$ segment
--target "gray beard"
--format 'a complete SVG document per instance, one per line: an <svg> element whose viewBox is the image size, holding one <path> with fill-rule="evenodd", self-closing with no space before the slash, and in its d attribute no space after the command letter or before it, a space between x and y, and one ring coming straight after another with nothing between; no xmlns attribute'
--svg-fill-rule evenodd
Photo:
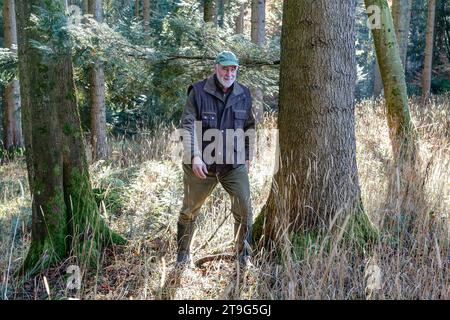
<svg viewBox="0 0 450 320"><path fill-rule="evenodd" d="M227 89L231 87L235 81L234 79L232 82L227 81L229 82L227 82L223 81L220 77L217 77L218 81L222 84L223 87Z"/></svg>

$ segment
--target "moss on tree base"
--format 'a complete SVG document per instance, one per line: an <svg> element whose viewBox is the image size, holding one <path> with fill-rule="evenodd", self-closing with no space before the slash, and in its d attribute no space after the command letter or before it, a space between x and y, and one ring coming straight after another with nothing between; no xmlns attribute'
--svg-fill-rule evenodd
<svg viewBox="0 0 450 320"><path fill-rule="evenodd" d="M321 251L328 252L338 243L341 243L348 247L356 248L357 252L363 254L371 250L380 238L379 230L373 225L368 216L364 211L360 204L357 209L349 213L346 219L340 223L336 223L331 229L320 229L316 227L301 230L297 230L290 234L290 242L292 245L291 252L297 260L301 260L311 254L317 254ZM253 244L255 245L262 240L266 221L267 211L266 206L257 217L253 225ZM266 238L265 242L266 246L268 242Z"/></svg>

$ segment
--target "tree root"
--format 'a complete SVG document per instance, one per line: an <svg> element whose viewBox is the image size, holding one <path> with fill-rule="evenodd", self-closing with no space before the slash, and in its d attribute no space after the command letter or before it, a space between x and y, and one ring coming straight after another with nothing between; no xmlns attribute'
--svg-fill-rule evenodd
<svg viewBox="0 0 450 320"><path fill-rule="evenodd" d="M206 263L206 262L223 260L226 261L234 261L236 260L236 256L233 254L217 254L213 255L209 255L199 259L195 262L195 266L199 268L203 266L202 265Z"/></svg>

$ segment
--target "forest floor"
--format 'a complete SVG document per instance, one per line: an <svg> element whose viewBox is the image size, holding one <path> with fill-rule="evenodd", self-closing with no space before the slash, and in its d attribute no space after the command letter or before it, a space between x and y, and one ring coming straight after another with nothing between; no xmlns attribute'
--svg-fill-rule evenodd
<svg viewBox="0 0 450 320"><path fill-rule="evenodd" d="M13 275L24 259L30 240L31 210L25 163L23 159L5 163L0 168L0 299L288 299L450 299L449 249L450 179L450 97L438 97L430 106L424 107L412 102L412 116L420 138L420 154L425 175L423 179L425 197L411 209L411 216L416 216L414 232L410 235L396 234L398 230L381 225L385 215L394 216L398 208L395 203L387 203L387 187L391 169L391 150L385 116L381 101L362 101L356 109L357 159L364 209L381 231L381 240L370 254L358 255L353 248L336 241L332 251L321 250L320 244L311 243L305 254L299 254L288 238L277 250L283 258L269 259L269 253L263 250L254 253L254 267L239 273L233 261L211 261L198 268L189 268L180 274L174 267L176 247L176 224L183 196L181 161L173 156L176 146L170 139L171 130L163 129L156 137L143 133L132 139L110 139L110 159L91 164L92 183L102 201L100 205L101 213L110 226L128 239L128 245L106 248L96 270L79 265L75 256L35 277L21 282ZM233 225L228 194L218 186L203 206L192 248L195 260L211 254L233 252ZM273 116L267 116L259 131L260 147L250 170L252 199L255 215L262 208L269 193L271 177L275 166L275 145L272 134L277 124ZM79 289L66 287L71 264L79 270L81 282Z"/></svg>

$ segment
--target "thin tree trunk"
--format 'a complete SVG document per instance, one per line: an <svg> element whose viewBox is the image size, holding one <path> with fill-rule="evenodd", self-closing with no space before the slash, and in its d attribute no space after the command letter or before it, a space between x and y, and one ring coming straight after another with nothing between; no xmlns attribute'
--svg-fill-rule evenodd
<svg viewBox="0 0 450 320"><path fill-rule="evenodd" d="M395 206L394 211L409 218L414 210L410 210L423 198L420 165L420 159L417 154L415 137L409 110L404 68L401 61L399 47L396 38L392 17L386 0L365 0L366 7L377 5L381 10L381 28L372 28L372 34L384 87L387 121L394 159L394 164L388 187L388 203ZM411 225L405 224L405 228Z"/></svg>
<svg viewBox="0 0 450 320"><path fill-rule="evenodd" d="M252 0L251 15L251 41L260 47L263 47L265 43L265 0ZM264 97L263 93L262 88L255 87L251 87L251 91L253 98L253 107L255 115L255 120L260 123L263 119L264 109Z"/></svg>
<svg viewBox="0 0 450 320"><path fill-rule="evenodd" d="M140 0L135 0L135 17L138 18L139 18L140 12Z"/></svg>
<svg viewBox="0 0 450 320"><path fill-rule="evenodd" d="M403 67L406 68L406 62L408 43L410 23L411 13L411 4L412 0L393 0L392 8L392 12L393 20L396 32L396 36L399 47L400 55Z"/></svg>
<svg viewBox="0 0 450 320"><path fill-rule="evenodd" d="M377 58L383 82L387 106L387 117L391 141L395 157L399 158L402 148L412 145L412 129L408 103L404 70L401 61L399 47L397 43L392 17L386 0L365 0L366 7L375 5L381 8L381 29L373 28L372 31Z"/></svg>
<svg viewBox="0 0 450 320"><path fill-rule="evenodd" d="M89 11L89 0L82 0L82 9L84 14L88 13Z"/></svg>
<svg viewBox="0 0 450 320"><path fill-rule="evenodd" d="M16 147L23 147L22 131L21 126L20 101L20 86L18 80L12 80L5 88L4 124L4 145L5 149L10 149Z"/></svg>
<svg viewBox="0 0 450 320"><path fill-rule="evenodd" d="M433 48L435 20L435 16L436 0L428 0L428 15L427 22L426 41L425 50L424 65L422 77L422 102L425 103L427 102L430 94L431 84L432 63L433 53Z"/></svg>
<svg viewBox="0 0 450 320"><path fill-rule="evenodd" d="M205 23L209 22L216 23L216 5L215 1L217 0L204 0L204 14L203 18Z"/></svg>
<svg viewBox="0 0 450 320"><path fill-rule="evenodd" d="M255 222L255 238L260 234L264 218L266 218L265 238L276 239L290 231L300 231L327 230L335 218L340 222L347 217L352 217L356 223L367 230L370 222L362 211L356 157L354 98L356 75L355 36L355 1L307 1L285 0L283 10L283 22L281 48L279 110L278 119L280 161L279 170L273 178L272 189L266 204ZM364 240L370 231L364 231Z"/></svg>
<svg viewBox="0 0 450 320"><path fill-rule="evenodd" d="M230 13L229 6L229 0L216 0L217 8L217 18L218 26L222 28L225 26L226 19L228 14Z"/></svg>
<svg viewBox="0 0 450 320"><path fill-rule="evenodd" d="M382 95L383 87L380 71L377 58L375 58L374 71L374 77L373 92L373 96L376 98Z"/></svg>
<svg viewBox="0 0 450 320"><path fill-rule="evenodd" d="M94 160L105 159L107 155L106 120L105 91L105 87L104 70L102 61L96 60L90 70L90 77L91 87L90 91L91 99L91 133L92 157ZM102 1L100 0L89 0L89 13L93 15L98 22L103 22Z"/></svg>
<svg viewBox="0 0 450 320"><path fill-rule="evenodd" d="M217 10L217 23L219 27L223 28L224 26L225 11L225 7L224 0L216 0Z"/></svg>
<svg viewBox="0 0 450 320"><path fill-rule="evenodd" d="M22 147L23 145L21 122L19 82L18 80L12 80L5 88L4 126L4 148L9 149L15 147ZM14 48L17 44L17 33L14 0L5 0L3 8L4 34L4 47L14 50Z"/></svg>
<svg viewBox="0 0 450 320"><path fill-rule="evenodd" d="M251 38L252 42L257 44L259 46L264 46L265 42L265 0L252 0L251 17Z"/></svg>
<svg viewBox="0 0 450 320"><path fill-rule="evenodd" d="M244 19L245 15L246 3L244 2L243 4L242 2L239 8L239 13L236 17L235 22L235 33L238 34L244 34Z"/></svg>
<svg viewBox="0 0 450 320"><path fill-rule="evenodd" d="M28 172L32 197L32 233L30 247L20 273L29 272L34 273L65 257L70 253L78 257L81 262L96 263L101 245L116 242L124 242L124 240L106 227L99 214L90 185L88 166L83 144L83 138L75 95L72 61L69 52L60 51L62 46L53 46L54 55L50 57L44 57L42 51L32 46L32 41L46 43L47 39L54 39L55 35L50 34L51 30L43 31L33 27L35 22L29 17L33 14L39 17L41 8L47 9L51 15L63 10L63 6L49 6L39 0L16 1L19 43L19 70L21 82L21 92L23 97L24 122Z"/></svg>
<svg viewBox="0 0 450 320"><path fill-rule="evenodd" d="M143 14L144 26L144 30L146 34L149 32L150 16L150 0L143 0Z"/></svg>
<svg viewBox="0 0 450 320"><path fill-rule="evenodd" d="M397 42L398 42L402 64L404 69L406 68L406 62L408 43L412 0L392 0L392 15L395 28ZM381 95L383 90L383 85L379 68L377 60L376 59L374 70L375 73L374 80L373 96L377 97Z"/></svg>

